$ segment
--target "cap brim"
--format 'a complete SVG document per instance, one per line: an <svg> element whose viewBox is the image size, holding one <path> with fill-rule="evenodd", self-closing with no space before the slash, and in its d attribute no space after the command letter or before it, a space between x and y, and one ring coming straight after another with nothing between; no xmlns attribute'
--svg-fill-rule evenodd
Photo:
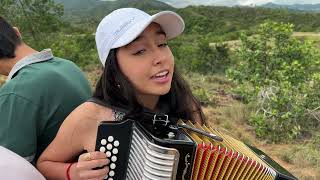
<svg viewBox="0 0 320 180"><path fill-rule="evenodd" d="M130 43L140 35L147 27L149 25L153 22L157 23L161 26L162 30L166 33L166 37L168 40L174 38L182 33L185 27L185 25L183 19L177 14L173 12L169 11L164 11L151 16L152 17L141 21L137 23L125 32L125 35L121 36L112 46L112 50L114 48L118 48L126 45Z"/></svg>

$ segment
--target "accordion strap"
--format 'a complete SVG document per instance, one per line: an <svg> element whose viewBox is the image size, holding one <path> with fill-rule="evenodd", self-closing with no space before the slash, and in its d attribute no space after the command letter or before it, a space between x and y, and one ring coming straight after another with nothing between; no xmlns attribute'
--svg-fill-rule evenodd
<svg viewBox="0 0 320 180"><path fill-rule="evenodd" d="M152 112L144 108L143 111L143 115L147 120L148 122L151 118L152 120L152 125L155 127L169 127L175 129L177 129L184 128L203 135L220 142L224 140L220 137L214 134L205 132L205 131L198 129L192 127L184 123L180 124L177 124L175 118L173 122L169 120L169 115L162 113L159 114L155 113ZM110 105L110 104L104 101L94 97L91 97L91 98L87 100L87 102L91 102L113 109L113 110L127 114L128 112L128 110Z"/></svg>

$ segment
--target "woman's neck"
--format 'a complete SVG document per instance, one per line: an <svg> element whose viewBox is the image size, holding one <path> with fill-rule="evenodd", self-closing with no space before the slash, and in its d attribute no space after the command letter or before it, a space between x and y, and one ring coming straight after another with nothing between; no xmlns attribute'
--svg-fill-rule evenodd
<svg viewBox="0 0 320 180"><path fill-rule="evenodd" d="M159 100L159 96L147 95L138 95L137 97L138 101L142 106L154 111L156 110L156 106L157 106Z"/></svg>

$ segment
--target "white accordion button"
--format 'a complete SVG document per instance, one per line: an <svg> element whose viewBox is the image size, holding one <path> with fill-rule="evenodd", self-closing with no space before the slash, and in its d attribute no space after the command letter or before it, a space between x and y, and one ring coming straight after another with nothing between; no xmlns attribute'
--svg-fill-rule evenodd
<svg viewBox="0 0 320 180"><path fill-rule="evenodd" d="M115 174L116 173L112 170L110 171L109 172L109 176L113 177Z"/></svg>
<svg viewBox="0 0 320 180"><path fill-rule="evenodd" d="M111 152L109 151L107 151L106 154L108 158L111 157Z"/></svg>
<svg viewBox="0 0 320 180"><path fill-rule="evenodd" d="M100 147L100 152L105 152L106 151L105 147L101 146L103 147Z"/></svg>
<svg viewBox="0 0 320 180"><path fill-rule="evenodd" d="M102 139L101 141L101 145L106 145L107 142L106 139Z"/></svg>
<svg viewBox="0 0 320 180"><path fill-rule="evenodd" d="M114 138L113 136L108 136L108 142L113 142Z"/></svg>
<svg viewBox="0 0 320 180"><path fill-rule="evenodd" d="M115 142L114 140L114 146L117 147L118 147L120 143L119 142L117 139Z"/></svg>
<svg viewBox="0 0 320 180"><path fill-rule="evenodd" d="M113 180L113 178L108 178L108 180Z"/></svg>
<svg viewBox="0 0 320 180"><path fill-rule="evenodd" d="M115 147L112 151L113 154L118 154L118 149L116 148Z"/></svg>
<svg viewBox="0 0 320 180"><path fill-rule="evenodd" d="M111 150L113 146L111 145L113 144L107 144L107 149L110 150Z"/></svg>
<svg viewBox="0 0 320 180"><path fill-rule="evenodd" d="M117 157L116 156L112 156L111 159L112 162L116 162L117 161Z"/></svg>
<svg viewBox="0 0 320 180"><path fill-rule="evenodd" d="M111 163L110 165L110 169L115 169L116 166L115 163Z"/></svg>

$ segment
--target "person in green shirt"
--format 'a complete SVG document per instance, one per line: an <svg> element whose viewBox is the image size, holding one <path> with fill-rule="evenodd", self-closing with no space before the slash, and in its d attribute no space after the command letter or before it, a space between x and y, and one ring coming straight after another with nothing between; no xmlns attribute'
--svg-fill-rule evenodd
<svg viewBox="0 0 320 180"><path fill-rule="evenodd" d="M60 58L54 57L50 49L46 49L39 52L29 46L21 40L20 32L9 24L4 18L0 17L0 74L7 76L7 80L0 88L0 145L18 154L30 162L34 164L41 153L50 143L54 138L63 120L79 105L87 100L91 95L91 89L89 84L83 73L73 62Z"/></svg>

